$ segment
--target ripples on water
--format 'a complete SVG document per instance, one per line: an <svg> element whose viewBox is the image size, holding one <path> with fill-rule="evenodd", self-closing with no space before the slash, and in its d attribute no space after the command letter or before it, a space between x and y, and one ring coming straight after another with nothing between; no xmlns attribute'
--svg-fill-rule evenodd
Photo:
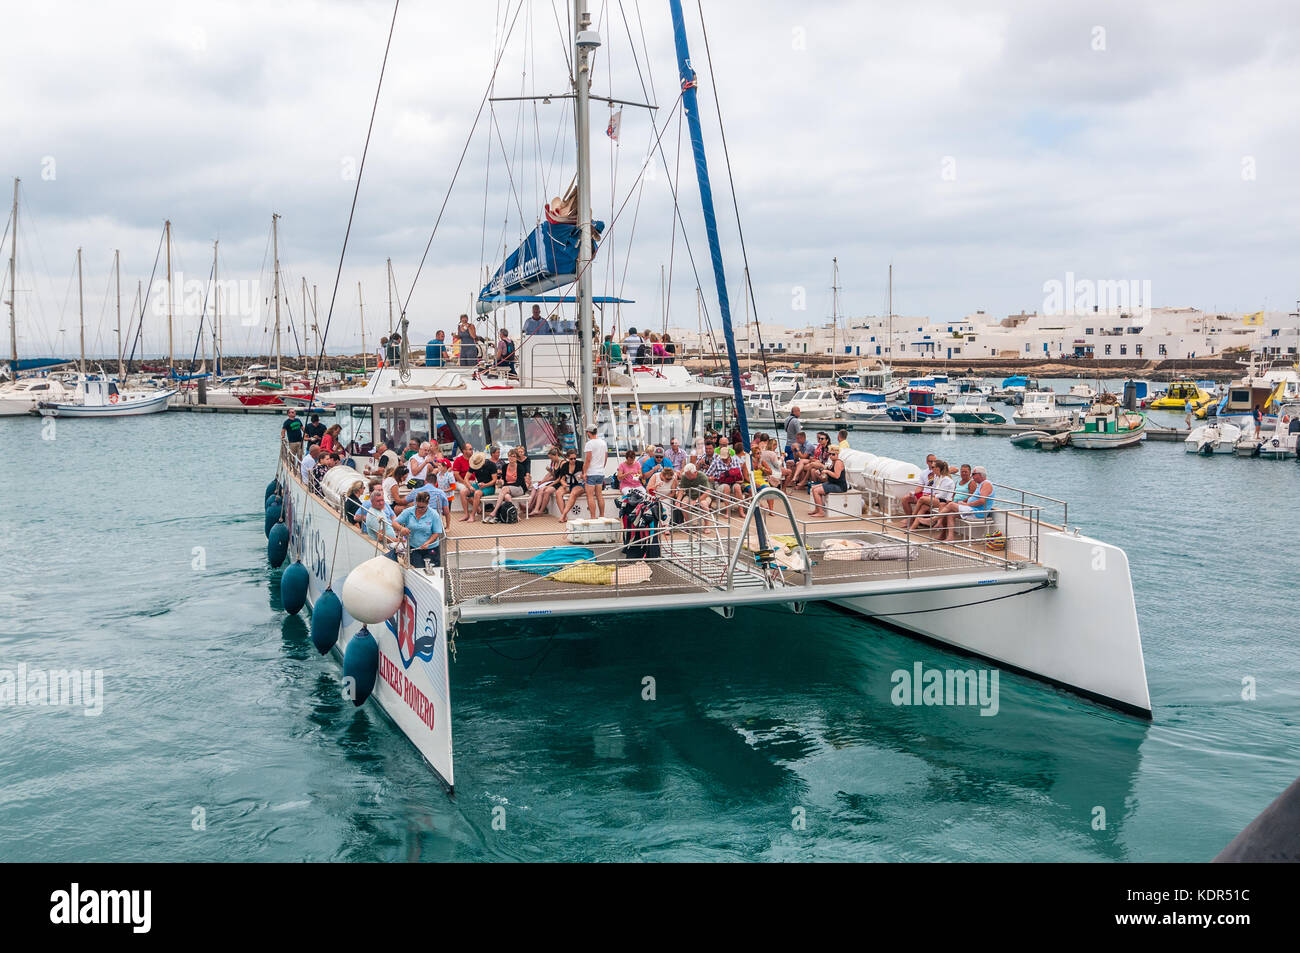
<svg viewBox="0 0 1300 953"><path fill-rule="evenodd" d="M741 609L730 623L707 611L464 629L452 671L457 793L450 799L404 738L370 705L357 711L339 697L337 661L316 656L303 620L282 614L277 573L266 568L259 495L272 474L278 417L171 415L114 421L59 421L57 441L42 441L39 420L6 419L0 542L8 577L0 595L0 667L103 668L106 706L97 719L71 710L0 708L0 859L99 860L782 859L929 860L1202 860L1212 856L1297 774L1299 704L1293 534L1300 511L1297 463L1186 457L1180 444L1151 444L1112 453L1022 451L1000 438L964 437L936 448L952 462L984 462L995 479L1070 500L1072 523L1129 551L1155 716L1149 726L1030 680L1003 673L999 715L980 718L977 709L893 707L888 698L894 669L953 664L953 656L833 610ZM920 436L855 434L853 445L914 461L931 449ZM1258 679L1258 700L1240 699L1244 676ZM655 677L657 701L642 701L642 677ZM192 830L194 808L206 811L206 831ZM491 827L496 806L505 807L506 830ZM1106 810L1106 830L1092 829L1096 808ZM199 546L207 569L192 569ZM791 827L801 808L807 829Z"/></svg>

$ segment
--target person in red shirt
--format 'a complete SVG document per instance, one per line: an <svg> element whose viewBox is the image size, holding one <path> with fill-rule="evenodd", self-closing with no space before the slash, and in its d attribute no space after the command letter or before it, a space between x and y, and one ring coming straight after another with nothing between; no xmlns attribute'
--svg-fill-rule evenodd
<svg viewBox="0 0 1300 953"><path fill-rule="evenodd" d="M461 521L469 521L474 493L477 489L477 485L470 476L470 459L474 453L472 445L468 444L463 445L460 455L452 461L452 470L455 481L454 492L459 497L464 515Z"/></svg>

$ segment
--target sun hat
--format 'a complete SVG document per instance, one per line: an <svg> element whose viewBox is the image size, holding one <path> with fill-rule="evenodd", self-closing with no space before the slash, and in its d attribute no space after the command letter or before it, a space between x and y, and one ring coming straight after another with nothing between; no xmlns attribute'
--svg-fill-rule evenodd
<svg viewBox="0 0 1300 953"><path fill-rule="evenodd" d="M476 451L470 458L469 463L470 469L476 470L481 468L486 461L486 455L481 451Z"/></svg>

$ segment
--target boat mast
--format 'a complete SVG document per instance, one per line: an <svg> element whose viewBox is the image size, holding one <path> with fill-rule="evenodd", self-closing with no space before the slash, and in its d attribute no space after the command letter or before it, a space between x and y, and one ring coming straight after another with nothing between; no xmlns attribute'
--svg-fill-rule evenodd
<svg viewBox="0 0 1300 953"><path fill-rule="evenodd" d="M394 281L391 263L391 258L386 259L387 283L388 315L390 338L393 332L393 311L392 290Z"/></svg>
<svg viewBox="0 0 1300 953"><path fill-rule="evenodd" d="M367 363L367 356L365 340L364 313L364 307L361 282L358 280L358 299L360 315L361 329L361 340L363 364L363 375L367 372L368 368Z"/></svg>
<svg viewBox="0 0 1300 953"><path fill-rule="evenodd" d="M280 293L279 289L280 271L278 255L278 213L273 213L272 221L273 233L273 286L275 302L274 309L275 313L274 342L276 363L275 364L276 378L280 376L281 366L280 315Z"/></svg>
<svg viewBox="0 0 1300 953"><path fill-rule="evenodd" d="M213 330L214 336L214 370L217 375L221 375L222 342L220 313L219 308L219 284L218 241L214 239L213 288L214 310Z"/></svg>
<svg viewBox="0 0 1300 953"><path fill-rule="evenodd" d="M124 342L122 338L121 321L120 262L120 250L115 250L114 264L115 272L116 302L116 314L118 353L119 377L125 382L126 373L123 357Z"/></svg>
<svg viewBox="0 0 1300 953"><path fill-rule="evenodd" d="M20 178L15 177L14 182L14 193L12 215L12 235L11 254L9 262L10 277L10 297L9 301L10 321L11 355L12 364L11 375L15 381L18 377L18 361L16 329L16 255L18 232L18 195Z"/></svg>
<svg viewBox="0 0 1300 953"><path fill-rule="evenodd" d="M888 311L888 334L886 350L887 366L892 378L892 345L893 341L892 336L892 263L890 263L889 268L887 309Z"/></svg>
<svg viewBox="0 0 1300 953"><path fill-rule="evenodd" d="M166 245L167 287L168 309L168 359L169 373L174 373L173 309L170 220L165 220Z"/></svg>
<svg viewBox="0 0 1300 953"><path fill-rule="evenodd" d="M837 343L838 278L838 268L837 257L833 257L833 279L832 288L833 298L832 321L832 348L831 381L833 387L835 383L835 375Z"/></svg>
<svg viewBox="0 0 1300 953"><path fill-rule="evenodd" d="M577 144L578 216L580 235L577 264L578 282L579 349L581 372L580 392L583 429L594 423L594 378L592 357L593 325L590 264L593 256L592 247L589 98L590 88L590 54L601 44L599 34L591 28L591 18L586 0L574 0L575 48L575 117Z"/></svg>
<svg viewBox="0 0 1300 953"><path fill-rule="evenodd" d="M79 307L80 347L80 372L84 379L86 373L85 350L84 298L83 293L82 270L82 250L79 246L77 250L77 260Z"/></svg>
<svg viewBox="0 0 1300 953"><path fill-rule="evenodd" d="M308 300L307 295L307 282L306 284L305 274L302 278L302 316L304 345L303 356L303 372L307 374L308 366L308 360L306 351L309 346L306 337L307 325L306 320L307 304Z"/></svg>

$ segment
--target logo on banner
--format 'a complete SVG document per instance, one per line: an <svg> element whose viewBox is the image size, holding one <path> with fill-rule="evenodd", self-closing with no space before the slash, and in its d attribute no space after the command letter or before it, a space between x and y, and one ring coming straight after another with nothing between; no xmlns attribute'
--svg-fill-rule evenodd
<svg viewBox="0 0 1300 953"><path fill-rule="evenodd" d="M385 623L396 638L400 656L404 668L408 669L417 657L431 662L436 644L436 631L427 622L423 632L416 636L416 624L417 606L409 589L404 589L403 601L397 613Z"/></svg>

